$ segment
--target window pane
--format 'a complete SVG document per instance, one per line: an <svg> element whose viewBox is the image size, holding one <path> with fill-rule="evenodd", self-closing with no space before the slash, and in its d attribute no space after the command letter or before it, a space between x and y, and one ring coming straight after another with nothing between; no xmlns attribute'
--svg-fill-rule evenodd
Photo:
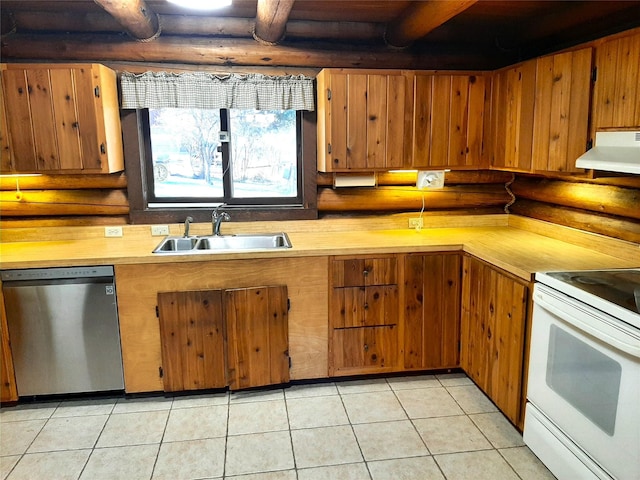
<svg viewBox="0 0 640 480"><path fill-rule="evenodd" d="M230 111L230 120L232 179L232 198L285 197L297 197L297 141L296 114L295 110L277 111L238 110L234 109Z"/></svg>
<svg viewBox="0 0 640 480"><path fill-rule="evenodd" d="M220 110L163 108L161 109L149 109L150 135L154 174L154 192L156 198L223 198L222 167L222 154L218 151L220 124Z"/></svg>

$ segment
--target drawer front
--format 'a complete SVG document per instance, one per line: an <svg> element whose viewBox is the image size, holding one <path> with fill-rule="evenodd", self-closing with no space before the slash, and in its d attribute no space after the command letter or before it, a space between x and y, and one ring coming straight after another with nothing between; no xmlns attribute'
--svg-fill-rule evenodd
<svg viewBox="0 0 640 480"><path fill-rule="evenodd" d="M394 326L379 326L375 327L352 328L333 330L333 366L336 373L343 369L366 367L371 369L392 368L396 366L398 355L398 329Z"/></svg>
<svg viewBox="0 0 640 480"><path fill-rule="evenodd" d="M339 328L384 325L394 325L398 323L399 299L397 285L379 285L379 286L334 288L332 294L332 327Z"/></svg>
<svg viewBox="0 0 640 480"><path fill-rule="evenodd" d="M348 287L378 285L390 285L397 284L397 261L396 257L384 257L380 258L337 259L332 262L332 287Z"/></svg>

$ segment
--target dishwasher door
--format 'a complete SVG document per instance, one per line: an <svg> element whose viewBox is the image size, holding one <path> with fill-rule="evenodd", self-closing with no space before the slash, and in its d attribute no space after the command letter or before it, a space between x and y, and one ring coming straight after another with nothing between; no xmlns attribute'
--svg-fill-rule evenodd
<svg viewBox="0 0 640 480"><path fill-rule="evenodd" d="M6 281L3 285L11 345L19 396L25 396L119 390L124 388L115 288L113 276L104 276L85 278L34 279Z"/></svg>

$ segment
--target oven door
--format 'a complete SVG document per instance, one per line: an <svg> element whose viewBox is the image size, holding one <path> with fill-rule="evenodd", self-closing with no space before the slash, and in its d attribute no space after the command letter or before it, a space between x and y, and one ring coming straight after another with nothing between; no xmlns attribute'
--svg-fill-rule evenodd
<svg viewBox="0 0 640 480"><path fill-rule="evenodd" d="M574 444L612 477L618 479L636 479L640 468L640 335L638 330L606 314L561 293L538 283L534 289L534 302L527 399L539 411L565 436L564 440Z"/></svg>

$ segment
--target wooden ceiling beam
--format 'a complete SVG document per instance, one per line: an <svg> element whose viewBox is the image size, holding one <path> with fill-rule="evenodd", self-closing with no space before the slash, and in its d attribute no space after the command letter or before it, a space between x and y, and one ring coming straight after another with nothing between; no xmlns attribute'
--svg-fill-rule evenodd
<svg viewBox="0 0 640 480"><path fill-rule="evenodd" d="M81 34L55 35L13 34L3 38L0 54L5 62L22 60L39 61L133 62L142 64L149 63L265 67L288 66L318 68L379 68L382 64L386 68L409 69L456 69L479 70L500 60L477 51L444 49L433 48L428 55L394 51L384 47L355 47L351 45L339 47L334 44L315 42L299 42L294 46L284 45L268 46L259 44L252 39L240 39L185 38L170 36L162 36L152 42L139 42L128 40L117 34Z"/></svg>
<svg viewBox="0 0 640 480"><path fill-rule="evenodd" d="M445 1L431 0L424 1L416 1L404 10L400 16L388 24L385 33L385 40L388 45L396 47L406 47L415 41L423 37L433 30L470 7L475 4L479 0L449 0Z"/></svg>
<svg viewBox="0 0 640 480"><path fill-rule="evenodd" d="M278 43L283 39L287 22L295 0L258 0L254 37L258 42L272 45Z"/></svg>
<svg viewBox="0 0 640 480"><path fill-rule="evenodd" d="M111 15L102 11L94 13L62 12L32 12L20 11L11 16L2 12L2 21L13 22L19 26L18 33L36 32L40 31L77 33L120 32L123 28ZM252 38L252 33L256 19L236 17L214 17L179 15L167 15L159 14L163 35L173 35ZM349 40L381 43L381 39L384 32L384 24L368 22L339 22L296 20L287 21L286 34L288 39L319 39L339 41ZM3 34L10 31L11 28L2 29Z"/></svg>
<svg viewBox="0 0 640 480"><path fill-rule="evenodd" d="M158 17L148 6L144 0L94 0L96 3L116 19L133 38L140 40L149 40L158 36L160 32L160 25Z"/></svg>

